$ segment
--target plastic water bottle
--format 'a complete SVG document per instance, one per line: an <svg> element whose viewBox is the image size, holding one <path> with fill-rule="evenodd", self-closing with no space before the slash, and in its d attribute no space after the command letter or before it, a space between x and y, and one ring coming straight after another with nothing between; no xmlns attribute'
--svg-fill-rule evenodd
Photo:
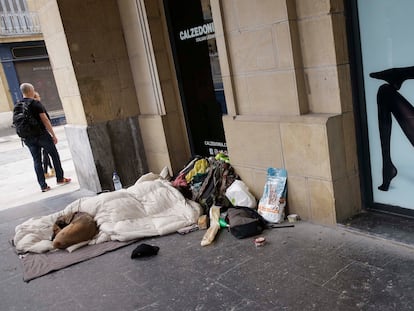
<svg viewBox="0 0 414 311"><path fill-rule="evenodd" d="M122 184L120 178L117 173L116 171L113 172L113 176L112 178L115 191L122 189Z"/></svg>

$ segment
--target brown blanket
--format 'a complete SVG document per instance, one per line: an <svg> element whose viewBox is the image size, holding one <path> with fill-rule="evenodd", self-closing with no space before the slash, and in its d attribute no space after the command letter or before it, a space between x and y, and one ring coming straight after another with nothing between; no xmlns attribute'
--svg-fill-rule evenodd
<svg viewBox="0 0 414 311"><path fill-rule="evenodd" d="M65 250L58 250L41 254L31 253L21 256L21 260L23 268L23 280L26 282L50 273L80 262L85 261L103 254L131 244L138 240L133 240L125 242L111 241L93 245L88 245L78 249L71 253Z"/></svg>

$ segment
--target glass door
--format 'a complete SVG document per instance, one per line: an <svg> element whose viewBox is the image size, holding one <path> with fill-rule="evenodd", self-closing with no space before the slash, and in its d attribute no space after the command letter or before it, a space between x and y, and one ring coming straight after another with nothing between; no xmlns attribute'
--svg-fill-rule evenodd
<svg viewBox="0 0 414 311"><path fill-rule="evenodd" d="M208 156L227 151L222 120L222 115L227 113L216 43L214 25L209 0L196 0L192 1L182 0L164 0L175 64L182 102L186 119L187 128L193 155Z"/></svg>

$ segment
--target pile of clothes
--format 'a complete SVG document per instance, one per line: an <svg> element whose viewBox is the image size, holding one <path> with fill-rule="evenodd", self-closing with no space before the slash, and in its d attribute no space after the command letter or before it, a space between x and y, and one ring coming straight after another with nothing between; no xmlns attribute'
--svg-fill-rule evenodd
<svg viewBox="0 0 414 311"><path fill-rule="evenodd" d="M201 246L206 246L212 243L220 228L224 227L228 228L231 233L238 238L243 238L259 234L266 228L266 222L256 211L257 203L256 199L249 191L248 187L243 183L235 172L227 156L223 154L219 154L215 157L205 158L197 157L192 160L188 164L172 181L172 185L180 190L186 197L199 203L203 209L203 214L199 219L196 229L207 229L201 242ZM189 230L193 230L193 225Z"/></svg>
<svg viewBox="0 0 414 311"><path fill-rule="evenodd" d="M219 205L228 204L225 194L227 189L232 185L235 180L240 180L239 176L235 173L234 168L230 165L228 157L220 153L215 157L206 158L197 156L190 161L171 181L172 185L181 191L185 197L199 203L203 208L203 213L208 215L209 209L212 205Z"/></svg>

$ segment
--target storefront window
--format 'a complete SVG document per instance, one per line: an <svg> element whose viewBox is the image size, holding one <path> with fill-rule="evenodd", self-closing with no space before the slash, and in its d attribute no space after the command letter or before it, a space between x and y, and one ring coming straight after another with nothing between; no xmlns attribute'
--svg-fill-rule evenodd
<svg viewBox="0 0 414 311"><path fill-rule="evenodd" d="M360 31L367 120L373 195L373 202L410 209L414 209L411 192L414 186L414 171L413 167L414 149L414 41L410 39L414 23L412 16L414 9L414 1L408 0L377 0L373 1L359 0L358 5L359 25Z"/></svg>

